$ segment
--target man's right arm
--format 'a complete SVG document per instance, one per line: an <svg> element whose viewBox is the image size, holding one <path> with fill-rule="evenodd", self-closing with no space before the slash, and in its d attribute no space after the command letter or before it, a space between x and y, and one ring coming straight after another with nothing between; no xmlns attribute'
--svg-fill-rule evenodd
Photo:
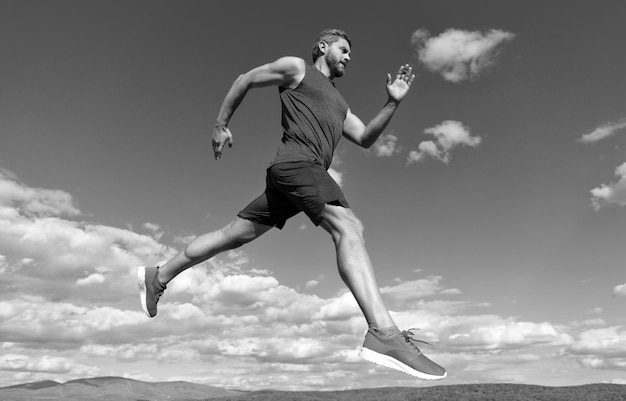
<svg viewBox="0 0 626 401"><path fill-rule="evenodd" d="M228 123L237 108L243 100L249 89L254 88L272 86L277 86L287 88L295 88L304 77L305 69L305 61L296 57L283 57L273 62L257 67L238 77L232 85L223 102L218 115L213 132L213 137L212 144L216 160L220 159L224 147L227 143L232 148L233 140L232 134L228 128Z"/></svg>

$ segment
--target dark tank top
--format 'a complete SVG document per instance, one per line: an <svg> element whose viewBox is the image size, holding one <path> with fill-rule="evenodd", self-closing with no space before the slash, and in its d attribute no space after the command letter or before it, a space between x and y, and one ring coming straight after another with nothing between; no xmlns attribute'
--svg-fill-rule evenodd
<svg viewBox="0 0 626 401"><path fill-rule="evenodd" d="M282 120L283 136L275 158L271 165L283 162L308 160L319 163L327 170L331 163L335 149L342 135L344 122L348 109L348 105L331 80L313 66L306 65L304 78L295 89L279 88L282 110Z"/></svg>

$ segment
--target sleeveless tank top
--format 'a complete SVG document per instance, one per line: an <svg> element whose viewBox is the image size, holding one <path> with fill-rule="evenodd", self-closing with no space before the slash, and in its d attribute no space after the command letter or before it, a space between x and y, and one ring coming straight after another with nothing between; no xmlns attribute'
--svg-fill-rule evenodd
<svg viewBox="0 0 626 401"><path fill-rule="evenodd" d="M307 64L305 68L305 74L303 79L295 89L279 88L282 110L282 120L283 136L275 157L271 165L283 162L309 160L323 165L325 169L329 168L336 147L342 135L344 122L348 111L348 104L336 88L331 80L313 66Z"/></svg>

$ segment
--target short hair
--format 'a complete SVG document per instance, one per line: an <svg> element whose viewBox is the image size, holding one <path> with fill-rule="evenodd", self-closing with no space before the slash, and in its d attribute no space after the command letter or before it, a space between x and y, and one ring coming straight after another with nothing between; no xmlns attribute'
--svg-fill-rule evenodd
<svg viewBox="0 0 626 401"><path fill-rule="evenodd" d="M324 42L330 45L338 40L342 38L346 40L351 47L352 45L351 41L347 33L342 30L338 29L324 29L319 35L313 47L312 52L312 58L314 63L319 57L323 55L319 48L319 43Z"/></svg>

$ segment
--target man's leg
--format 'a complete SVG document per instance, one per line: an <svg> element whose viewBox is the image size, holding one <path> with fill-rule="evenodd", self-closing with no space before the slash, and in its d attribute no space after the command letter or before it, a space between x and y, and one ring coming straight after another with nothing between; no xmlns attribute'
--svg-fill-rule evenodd
<svg viewBox="0 0 626 401"><path fill-rule="evenodd" d="M324 210L324 214L320 225L331 234L336 247L337 261L340 276L353 294L369 325L373 325L380 328L396 326L383 301L374 273L372 265L364 244L363 229L361 222L349 208L327 204Z"/></svg>
<svg viewBox="0 0 626 401"><path fill-rule="evenodd" d="M199 236L189 243L183 251L159 268L159 280L164 284L166 284L183 271L195 265L211 258L219 253L239 247L257 238L272 228L268 226L237 217L236 219L221 229L216 231Z"/></svg>
<svg viewBox="0 0 626 401"><path fill-rule="evenodd" d="M166 288L166 284L183 271L197 264L207 260L219 253L236 248L255 239L273 227L264 225L238 217L222 229L196 237L184 250L166 263L159 267L148 267L140 266L137 273L140 292L140 299L145 313L150 317L154 317L157 313L157 303Z"/></svg>
<svg viewBox="0 0 626 401"><path fill-rule="evenodd" d="M320 225L331 234L336 247L338 268L340 275L354 296L365 317L369 327L360 354L366 360L427 380L438 380L446 377L446 370L432 361L424 355L416 345L420 341L415 339L410 331L400 331L393 321L383 301L364 242L362 224L349 208L326 204Z"/></svg>

